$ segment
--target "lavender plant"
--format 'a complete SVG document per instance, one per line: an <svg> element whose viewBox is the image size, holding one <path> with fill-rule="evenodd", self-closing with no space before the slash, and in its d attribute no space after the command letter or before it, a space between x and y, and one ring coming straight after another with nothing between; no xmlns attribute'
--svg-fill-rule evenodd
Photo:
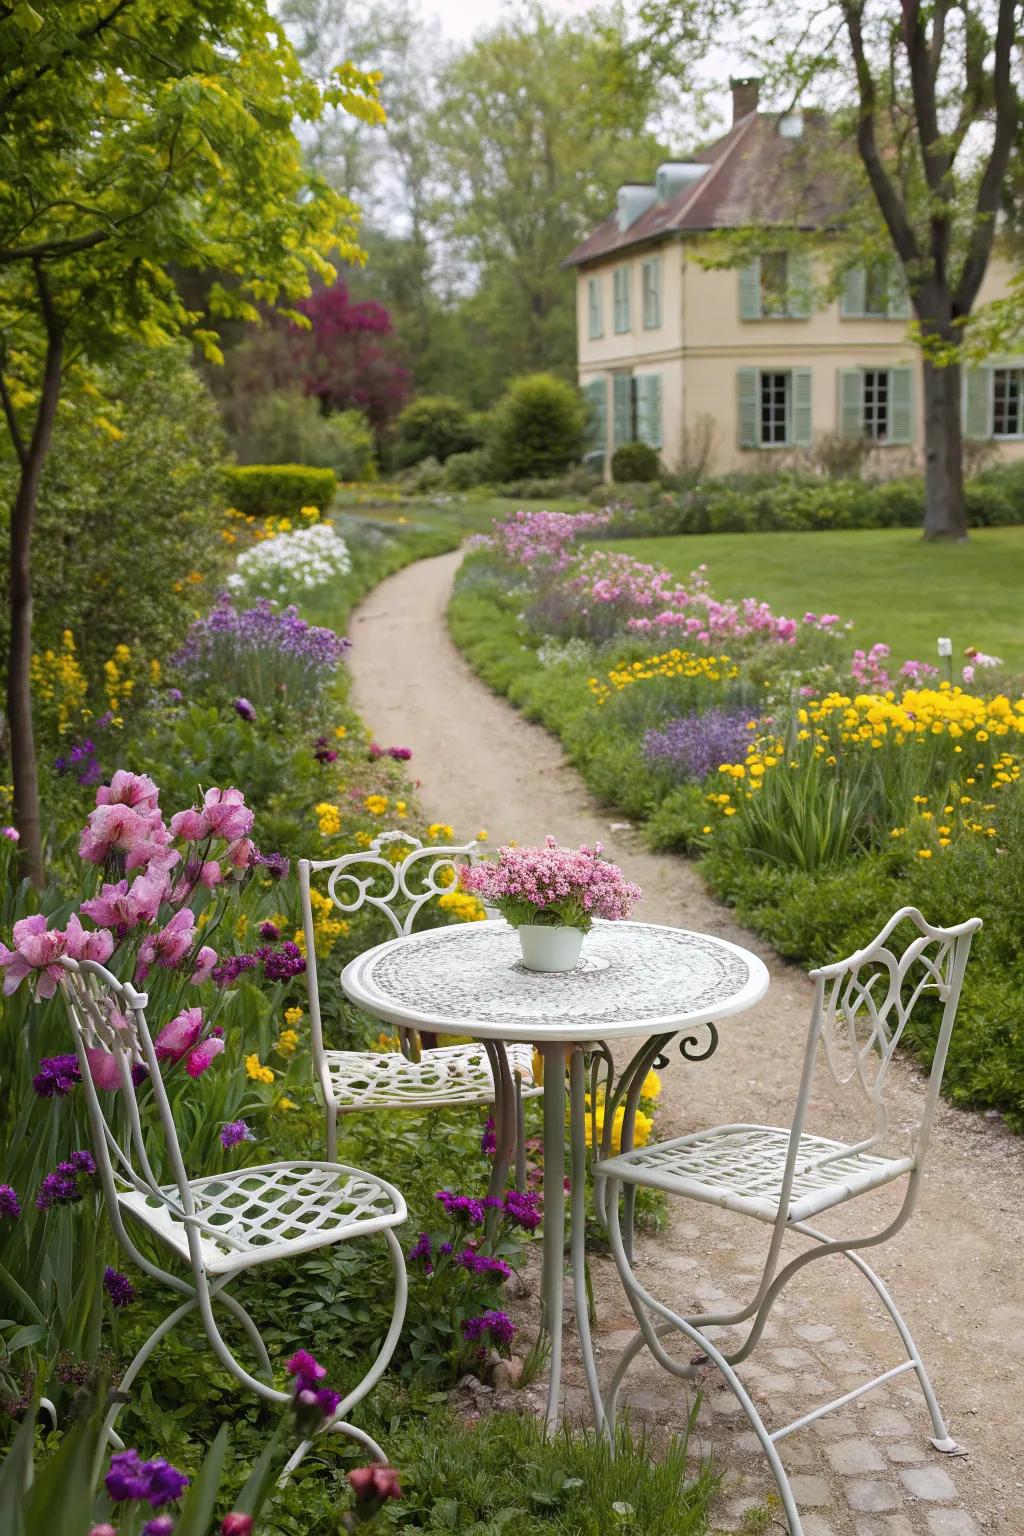
<svg viewBox="0 0 1024 1536"><path fill-rule="evenodd" d="M304 714L312 713L351 642L329 629L308 624L293 605L280 610L268 599L259 599L252 608L237 610L230 594L224 592L208 615L193 625L181 650L171 659L188 691L195 695L243 701L255 713L282 703Z"/></svg>
<svg viewBox="0 0 1024 1536"><path fill-rule="evenodd" d="M670 720L662 727L648 730L644 739L644 755L649 765L672 782L700 781L718 770L721 764L741 760L752 734L749 728L750 711L732 711L714 707L701 714L691 714Z"/></svg>

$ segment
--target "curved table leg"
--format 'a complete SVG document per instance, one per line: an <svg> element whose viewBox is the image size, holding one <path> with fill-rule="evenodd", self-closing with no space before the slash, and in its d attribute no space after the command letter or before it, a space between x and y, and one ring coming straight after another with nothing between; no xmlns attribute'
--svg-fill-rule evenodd
<svg viewBox="0 0 1024 1536"><path fill-rule="evenodd" d="M591 1335L586 1280L586 1261L585 1242L587 1167L586 1065L583 1049L577 1048L572 1053L570 1060L571 1230L571 1255L575 1317L580 1340L583 1365L595 1417L595 1427L599 1432L603 1426L603 1407Z"/></svg>
<svg viewBox="0 0 1024 1536"><path fill-rule="evenodd" d="M565 1244L565 1045L545 1043L542 1047L544 1074L543 1112L544 1128L544 1195L542 1325L550 1342L550 1371L546 1421L547 1432L556 1430L560 1417L562 1354L564 1250Z"/></svg>

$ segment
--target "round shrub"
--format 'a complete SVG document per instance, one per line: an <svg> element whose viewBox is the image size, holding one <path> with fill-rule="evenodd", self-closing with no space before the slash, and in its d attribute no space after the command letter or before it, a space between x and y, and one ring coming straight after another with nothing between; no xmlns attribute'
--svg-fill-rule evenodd
<svg viewBox="0 0 1024 1536"><path fill-rule="evenodd" d="M490 454L496 478L503 481L529 477L542 478L557 475L580 456L585 419L585 409L577 388L551 374L539 373L515 379L496 408L490 444Z"/></svg>
<svg viewBox="0 0 1024 1536"><path fill-rule="evenodd" d="M1005 490L997 483L967 482L965 489L965 500L968 525L972 527L985 527L1006 526L1020 521L1019 513Z"/></svg>
<svg viewBox="0 0 1024 1536"><path fill-rule="evenodd" d="M487 453L482 448L469 451L452 454L444 464L444 482L447 488L458 491L468 490L487 481L489 474L489 462Z"/></svg>
<svg viewBox="0 0 1024 1536"><path fill-rule="evenodd" d="M225 466L222 472L226 496L230 504L245 514L261 518L269 516L295 516L303 506L316 506L322 511L329 507L336 492L337 481L333 469L296 464L254 465Z"/></svg>
<svg viewBox="0 0 1024 1536"><path fill-rule="evenodd" d="M621 445L612 456L611 467L613 480L617 483L632 482L650 482L659 479L660 467L659 457L656 449L644 442L636 441Z"/></svg>
<svg viewBox="0 0 1024 1536"><path fill-rule="evenodd" d="M392 454L394 467L404 469L432 457L442 463L455 454L466 453L479 447L482 440L468 410L454 397L421 395L404 408L396 419L396 434Z"/></svg>

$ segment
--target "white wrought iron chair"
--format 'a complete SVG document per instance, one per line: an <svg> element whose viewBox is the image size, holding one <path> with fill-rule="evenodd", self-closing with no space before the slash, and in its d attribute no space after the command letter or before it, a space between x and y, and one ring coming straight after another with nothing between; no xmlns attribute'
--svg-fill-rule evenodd
<svg viewBox="0 0 1024 1536"><path fill-rule="evenodd" d="M707 1358L717 1366L742 1406L764 1450L779 1490L792 1536L803 1536L799 1512L775 1445L786 1436L910 1370L916 1373L931 1419L934 1449L951 1454L959 1449L947 1430L917 1346L882 1280L860 1255L860 1250L886 1242L907 1223L915 1207L968 954L979 918L946 929L930 925L915 908L899 910L870 944L847 959L811 972L815 993L795 1117L791 1129L749 1124L724 1125L600 1161L593 1168L613 1253L640 1330L623 1350L604 1400L606 1426L613 1430L617 1398L628 1367L645 1345L674 1376L692 1380ZM899 1334L908 1359L779 1429L768 1430L734 1368L757 1346L772 1307L789 1281L811 1261L836 1254L848 1258L875 1289ZM772 1225L772 1236L761 1281L750 1304L730 1313L683 1316L650 1295L634 1275L619 1215L619 1191L646 1186L718 1206ZM929 993L943 1006L922 1112L903 1151L890 1150L895 1137L884 1095L892 1059L916 1003ZM867 1097L875 1128L864 1140L848 1144L807 1133L804 1127L820 1042L836 1083L856 1083ZM822 1213L900 1179L906 1181L901 1205L879 1231L848 1238L829 1235L811 1222ZM686 1366L668 1356L660 1341L677 1331L699 1347L701 1355ZM716 1347L707 1330L750 1324L741 1346L728 1353ZM918 933L901 953L889 946L890 935L903 923L913 924ZM811 1240L812 1245L784 1263L782 1249L788 1232Z"/></svg>
<svg viewBox="0 0 1024 1536"><path fill-rule="evenodd" d="M532 1046L526 1044L476 1043L424 1049L414 1030L398 1029L399 1050L384 1052L326 1049L323 1035L316 959L311 875L327 872L326 892L337 911L348 916L368 906L384 914L396 938L410 934L423 907L453 890L459 860L474 861L475 841L462 846L427 846L403 831L389 831L375 838L367 850L328 860L299 860L298 873L307 957L306 971L314 1064L325 1106L327 1157L336 1157L338 1116L365 1110L425 1110L444 1107L493 1105L496 1146L491 1192L503 1189L509 1165L515 1157L517 1184L522 1188L525 1176L523 1101L543 1091L534 1083ZM385 848L406 845L412 850L397 863L386 857Z"/></svg>
<svg viewBox="0 0 1024 1536"><path fill-rule="evenodd" d="M403 1250L393 1230L406 1220L405 1200L395 1186L360 1170L331 1162L271 1163L191 1180L186 1173L164 1080L145 1016L148 997L95 962L64 959L61 987L68 1009L85 1092L93 1146L108 1215L119 1244L136 1266L183 1298L148 1338L122 1375L100 1439L100 1454L108 1440L121 1447L113 1426L135 1378L158 1344L180 1320L197 1310L212 1351L235 1379L269 1402L290 1403L292 1395L274 1386L270 1359L255 1322L225 1286L243 1270L276 1261L289 1260L342 1241L382 1234L390 1255L395 1293L391 1322L376 1359L362 1380L348 1392L323 1430L351 1437L383 1463L387 1459L379 1444L345 1417L377 1383L395 1351L406 1312L407 1280ZM263 1380L240 1364L223 1338L213 1308L221 1307L245 1330ZM189 1278L167 1271L144 1254L130 1234L128 1223L138 1221L191 1271ZM154 1168L156 1141L147 1149L138 1094L144 1093L154 1106L170 1181L162 1184ZM121 1087L101 1104L86 1051L114 1057ZM306 1439L292 1456L283 1476L295 1468L311 1443ZM136 1088L133 1068L146 1088Z"/></svg>

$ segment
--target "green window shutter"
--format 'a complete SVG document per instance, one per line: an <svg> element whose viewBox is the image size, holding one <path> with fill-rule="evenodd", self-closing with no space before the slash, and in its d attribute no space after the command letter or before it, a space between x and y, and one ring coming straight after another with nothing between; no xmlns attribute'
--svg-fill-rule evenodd
<svg viewBox="0 0 1024 1536"><path fill-rule="evenodd" d="M912 367L899 367L889 370L889 428L887 440L890 444L911 444L914 439L914 371Z"/></svg>
<svg viewBox="0 0 1024 1536"><path fill-rule="evenodd" d="M990 411L991 399L991 370L988 366L969 371L966 376L964 395L964 424L966 435L971 438L986 439L992 436Z"/></svg>
<svg viewBox="0 0 1024 1536"><path fill-rule="evenodd" d="M863 432L863 372L859 369L839 370L839 429L841 437L853 439L859 438Z"/></svg>
<svg viewBox="0 0 1024 1536"><path fill-rule="evenodd" d="M587 408L586 444L590 451L606 451L607 439L607 381L603 378L589 381L582 389Z"/></svg>
<svg viewBox="0 0 1024 1536"><path fill-rule="evenodd" d="M629 289L630 269L626 267L620 267L614 271L614 328L617 333L629 332L630 327L630 293Z"/></svg>
<svg viewBox="0 0 1024 1536"><path fill-rule="evenodd" d="M741 320L753 320L760 319L762 314L760 258L756 258L747 265L739 269L739 311Z"/></svg>
<svg viewBox="0 0 1024 1536"><path fill-rule="evenodd" d="M601 284L600 278L595 277L588 280L588 334L591 339L598 338L603 335L603 326Z"/></svg>
<svg viewBox="0 0 1024 1536"><path fill-rule="evenodd" d="M894 259L890 269L891 274L890 279L887 311L889 318L910 320L912 313L912 307L904 271L901 263Z"/></svg>
<svg viewBox="0 0 1024 1536"><path fill-rule="evenodd" d="M661 258L653 258L643 264L643 324L646 329L658 328L661 324Z"/></svg>
<svg viewBox="0 0 1024 1536"><path fill-rule="evenodd" d="M632 441L632 377L627 374L618 373L613 376L613 449Z"/></svg>
<svg viewBox="0 0 1024 1536"><path fill-rule="evenodd" d="M791 409L792 421L790 431L790 442L795 446L810 446L812 441L812 409L811 394L812 374L810 368L793 368L791 372Z"/></svg>
<svg viewBox="0 0 1024 1536"><path fill-rule="evenodd" d="M655 448L662 447L661 414L662 383L661 374L645 374L636 377L637 405L637 435L639 440Z"/></svg>
<svg viewBox="0 0 1024 1536"><path fill-rule="evenodd" d="M805 319L810 317L812 293L812 269L809 255L804 252L791 253L787 261L787 284L786 305L787 315L791 318Z"/></svg>
<svg viewBox="0 0 1024 1536"><path fill-rule="evenodd" d="M864 267L855 267L848 270L844 276L842 291L840 297L840 313L842 319L864 318L865 306L866 273Z"/></svg>
<svg viewBox="0 0 1024 1536"><path fill-rule="evenodd" d="M737 372L737 407L738 443L741 448L751 449L760 447L759 414L760 373L757 368L739 368Z"/></svg>

